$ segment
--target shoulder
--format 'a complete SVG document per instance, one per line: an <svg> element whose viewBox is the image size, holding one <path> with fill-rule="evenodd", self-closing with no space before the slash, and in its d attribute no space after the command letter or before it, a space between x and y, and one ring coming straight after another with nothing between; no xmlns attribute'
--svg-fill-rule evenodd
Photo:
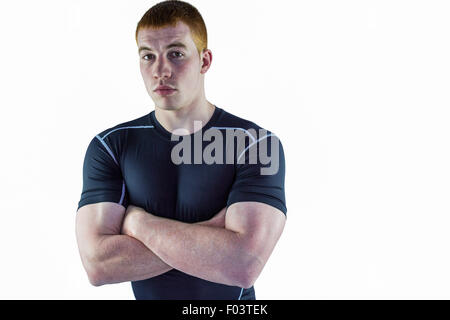
<svg viewBox="0 0 450 320"><path fill-rule="evenodd" d="M116 136L120 136L120 134L125 132L129 129L140 128L153 128L150 124L149 118L149 114L124 122L118 124L103 130L97 134L95 138L102 140Z"/></svg>
<svg viewBox="0 0 450 320"><path fill-rule="evenodd" d="M106 149L110 155L115 159L121 151L123 146L126 144L128 132L126 132L130 129L143 128L154 128L150 124L148 119L149 115L148 114L138 118L124 122L118 124L103 130L99 132L92 137L90 142L88 146L88 152L100 152L99 149Z"/></svg>
<svg viewBox="0 0 450 320"><path fill-rule="evenodd" d="M254 129L263 129L259 125L252 121L248 119L243 118L229 112L224 109L222 109L221 115L217 122L217 124L222 125L225 127L238 128L249 129L253 128Z"/></svg>
<svg viewBox="0 0 450 320"><path fill-rule="evenodd" d="M215 125L215 128L223 130L229 130L233 131L237 133L242 132L249 136L252 141L255 142L271 137L276 138L280 144L279 138L275 133L268 129L249 119L244 118L231 113L223 109L222 110L221 115Z"/></svg>

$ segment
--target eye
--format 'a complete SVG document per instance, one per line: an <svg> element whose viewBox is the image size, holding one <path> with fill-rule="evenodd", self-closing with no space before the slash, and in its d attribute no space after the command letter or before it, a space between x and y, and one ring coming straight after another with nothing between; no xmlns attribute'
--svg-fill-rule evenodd
<svg viewBox="0 0 450 320"><path fill-rule="evenodd" d="M147 61L149 59L144 59L149 56L154 56L150 54L147 55L143 56L142 59Z"/></svg>
<svg viewBox="0 0 450 320"><path fill-rule="evenodd" d="M170 53L173 54L171 55L176 54L175 57L178 58L184 57L184 54L178 51L174 51Z"/></svg>
<svg viewBox="0 0 450 320"><path fill-rule="evenodd" d="M177 51L173 51L173 52L168 53L173 56L171 57L178 58L176 59L184 57L184 54L181 52ZM143 60L147 61L153 59L154 55L152 54L147 54L142 57ZM151 57L151 59L146 59L146 57Z"/></svg>

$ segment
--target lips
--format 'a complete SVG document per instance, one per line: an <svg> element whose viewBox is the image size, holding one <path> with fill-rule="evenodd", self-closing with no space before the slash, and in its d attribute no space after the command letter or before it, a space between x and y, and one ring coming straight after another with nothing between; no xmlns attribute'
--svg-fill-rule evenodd
<svg viewBox="0 0 450 320"><path fill-rule="evenodd" d="M163 86L158 86L155 90L155 91L162 90L174 90L176 89L169 86L161 85Z"/></svg>
<svg viewBox="0 0 450 320"><path fill-rule="evenodd" d="M174 89L168 89L170 90L164 89L159 89L154 91L156 92L156 93L162 96L167 96L172 94L177 91Z"/></svg>
<svg viewBox="0 0 450 320"><path fill-rule="evenodd" d="M159 95L163 96L167 96L172 94L177 90L169 86L163 85L160 86L159 86L153 91Z"/></svg>

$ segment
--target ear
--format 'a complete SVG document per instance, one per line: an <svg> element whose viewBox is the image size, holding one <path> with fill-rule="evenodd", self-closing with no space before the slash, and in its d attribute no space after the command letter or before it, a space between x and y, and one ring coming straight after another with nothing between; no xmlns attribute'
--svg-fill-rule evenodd
<svg viewBox="0 0 450 320"><path fill-rule="evenodd" d="M201 54L200 60L201 62L201 73L204 74L208 71L211 65L212 61L212 54L211 50L207 49L204 49Z"/></svg>

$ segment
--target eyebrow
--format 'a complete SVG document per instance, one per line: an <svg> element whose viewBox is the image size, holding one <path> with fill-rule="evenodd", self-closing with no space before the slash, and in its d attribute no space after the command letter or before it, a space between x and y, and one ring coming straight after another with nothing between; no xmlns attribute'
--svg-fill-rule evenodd
<svg viewBox="0 0 450 320"><path fill-rule="evenodd" d="M171 48L174 47L180 47L186 49L187 49L187 47L186 45L182 43L177 41L172 43L167 46L166 45L166 50ZM140 52L146 50L149 51L154 51L151 48L143 46L139 47L139 53L142 53Z"/></svg>

